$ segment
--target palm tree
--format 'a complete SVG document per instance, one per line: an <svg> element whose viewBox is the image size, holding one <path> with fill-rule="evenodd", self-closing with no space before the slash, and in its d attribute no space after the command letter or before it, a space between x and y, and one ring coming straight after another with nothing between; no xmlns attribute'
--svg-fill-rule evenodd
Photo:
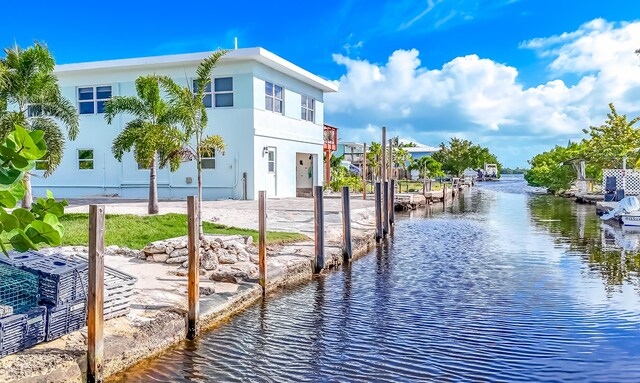
<svg viewBox="0 0 640 383"><path fill-rule="evenodd" d="M204 101L206 90L210 89L212 72L220 58L228 52L220 49L201 62L196 71L193 89L188 83L186 87L179 86L171 78L164 76L159 78L160 84L168 96L172 107L176 108L183 130L182 142L189 157L196 160L198 185L198 224L200 236L203 236L202 219L202 158L204 154L218 151L224 153L225 147L224 140L219 135L205 136L204 132L208 125L208 116Z"/></svg>
<svg viewBox="0 0 640 383"><path fill-rule="evenodd" d="M105 119L109 125L117 114L128 114L134 117L113 141L112 152L117 160L121 162L124 153L133 150L134 157L139 165L150 170L150 176L148 206L148 214L155 214L159 213L157 189L157 162L160 162L160 167L170 166L171 171L176 171L182 161L179 155L181 144L181 136L179 131L172 126L179 120L176 110L166 103L160 96L160 89L157 77L153 76L141 76L136 79L135 83L137 96L118 96L105 103Z"/></svg>
<svg viewBox="0 0 640 383"><path fill-rule="evenodd" d="M79 129L79 118L75 106L62 96L57 78L53 73L55 65L54 59L46 45L36 42L33 46L23 49L18 46L4 49L5 57L0 60L0 137L4 138L7 134L13 130L16 124L31 130L41 130L45 132L44 138L47 148L47 152L44 158L45 170L45 177L51 175L62 160L65 142L65 136L60 127L59 122L65 126L68 138L73 140L77 137ZM24 208L30 209L32 201L31 177L28 172L24 178L26 192L22 204Z"/></svg>

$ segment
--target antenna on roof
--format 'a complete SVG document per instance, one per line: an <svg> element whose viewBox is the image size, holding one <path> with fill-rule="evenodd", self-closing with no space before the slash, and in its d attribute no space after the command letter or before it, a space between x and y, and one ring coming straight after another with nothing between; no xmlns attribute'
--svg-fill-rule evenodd
<svg viewBox="0 0 640 383"><path fill-rule="evenodd" d="M236 37L234 37L234 49L236 49L237 51L238 47L238 38Z"/></svg>

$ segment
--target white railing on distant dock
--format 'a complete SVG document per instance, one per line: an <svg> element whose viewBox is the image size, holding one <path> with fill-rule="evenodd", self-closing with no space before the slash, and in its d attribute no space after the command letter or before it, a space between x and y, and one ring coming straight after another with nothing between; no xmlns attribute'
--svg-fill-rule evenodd
<svg viewBox="0 0 640 383"><path fill-rule="evenodd" d="M607 177L616 176L616 187L619 189L625 188L625 195L640 195L640 171L628 169L604 169L603 171L602 188L603 192L605 190Z"/></svg>

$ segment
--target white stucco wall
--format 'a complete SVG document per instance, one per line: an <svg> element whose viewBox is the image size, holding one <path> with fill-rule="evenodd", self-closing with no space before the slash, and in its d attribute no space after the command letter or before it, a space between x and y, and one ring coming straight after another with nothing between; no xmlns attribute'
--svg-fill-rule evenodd
<svg viewBox="0 0 640 383"><path fill-rule="evenodd" d="M233 77L234 106L227 108L213 108L209 110L209 125L206 134L221 134L227 146L226 154L216 154L216 169L203 171L204 199L241 198L243 189L241 178L244 172L248 173L247 182L248 199L256 199L258 190L266 190L268 185L267 162L262 150L266 145L277 149L276 194L270 197L295 197L296 187L296 152L314 155L315 185L322 185L323 105L323 91L255 61L233 61L214 68L213 77ZM111 152L111 145L130 117L118 115L111 125L106 124L103 114L80 115L80 133L76 140L67 142L63 160L54 174L46 179L35 177L33 183L35 196L42 196L47 189L52 189L57 197L80 197L94 195L115 194L129 198L147 198L149 170L139 170L131 153L125 154L122 162L116 161ZM64 97L77 104L77 88L83 86L112 85L112 96L135 96L135 79L143 75L154 74L170 76L180 84L185 84L194 77L196 66L175 64L129 69L117 69L109 68L62 73L58 75ZM195 162L186 162L175 173L163 168L158 170L158 190L161 198L182 198L196 193L197 177ZM284 115L265 110L264 80L281 85L285 90ZM300 93L316 98L316 122L301 120ZM94 149L94 170L78 170L77 149Z"/></svg>

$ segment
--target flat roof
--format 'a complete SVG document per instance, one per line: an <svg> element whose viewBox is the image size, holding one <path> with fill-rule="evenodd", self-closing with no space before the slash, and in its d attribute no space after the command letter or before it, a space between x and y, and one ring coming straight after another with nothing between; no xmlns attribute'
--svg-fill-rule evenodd
<svg viewBox="0 0 640 383"><path fill-rule="evenodd" d="M169 55L122 59L56 65L55 73L60 74L87 71L94 71L114 69L132 69L146 66L165 67L174 66L178 64L197 64L211 55L213 51L205 52ZM221 62L228 62L248 60L254 60L327 93L338 91L338 85L331 81L326 80L288 61L261 47L254 47L231 50L221 58Z"/></svg>

